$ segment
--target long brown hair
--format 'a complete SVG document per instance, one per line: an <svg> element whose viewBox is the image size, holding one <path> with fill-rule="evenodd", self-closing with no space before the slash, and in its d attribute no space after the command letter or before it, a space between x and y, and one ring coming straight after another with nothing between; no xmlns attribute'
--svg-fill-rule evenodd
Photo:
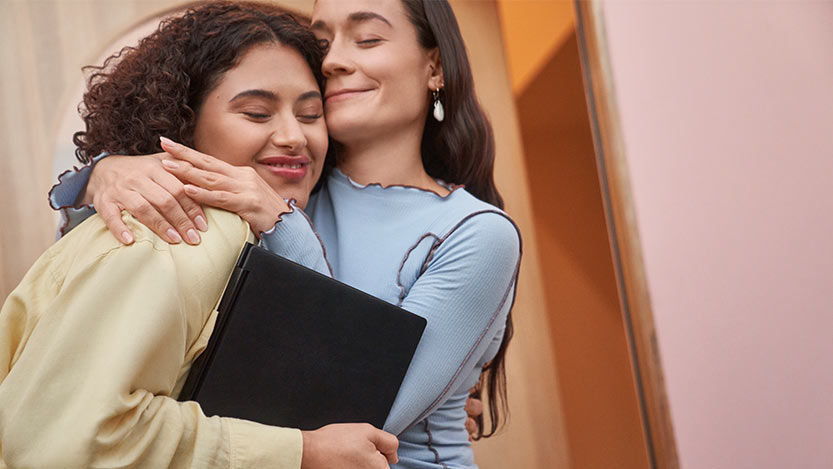
<svg viewBox="0 0 833 469"><path fill-rule="evenodd" d="M103 151L133 155L160 152L159 136L166 136L193 147L193 134L200 106L206 96L218 83L223 74L235 66L246 52L253 46L266 43L278 43L296 50L307 61L320 86L323 82L321 67L323 52L310 30L279 6L262 3L219 1L199 5L188 9L185 13L164 20L155 32L141 40L137 47L126 47L106 60L102 66L84 67L89 72L88 89L79 108L87 129L73 134L77 158L84 163Z"/></svg>
<svg viewBox="0 0 833 469"><path fill-rule="evenodd" d="M444 86L439 93L446 113L443 122L438 122L429 114L427 118L421 148L423 165L430 176L449 182L465 185L467 191L482 200L502 209L503 201L495 185L493 176L495 152L494 138L491 124L477 101L471 70L464 43L454 14L447 0L402 0L410 20L417 30L420 45L426 49L438 48L443 71ZM475 439L492 436L501 424L501 414L508 415L505 366L506 351L513 334L512 315L510 309L502 342L494 359L484 367L475 396L479 398L481 389L486 390L491 425L488 433L484 433L484 422L481 414L476 420L478 429Z"/></svg>

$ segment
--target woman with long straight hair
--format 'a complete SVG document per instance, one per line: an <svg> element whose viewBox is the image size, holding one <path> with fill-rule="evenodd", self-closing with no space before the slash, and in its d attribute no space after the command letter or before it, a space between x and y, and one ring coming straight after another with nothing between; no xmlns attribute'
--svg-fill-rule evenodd
<svg viewBox="0 0 833 469"><path fill-rule="evenodd" d="M310 25L326 55L321 69L326 79L325 114L331 139L330 168L306 206L307 220L298 208L259 234L266 248L427 318L427 327L384 428L400 438L400 465L419 468L475 467L467 432L465 406L469 388L480 383L487 394L491 426L486 432L480 422L478 436L490 436L505 418L505 352L512 334L511 311L520 259L520 237L516 226L502 210L502 201L493 181L494 147L491 126L477 102L468 59L454 14L446 1L406 0L317 0ZM167 135L174 141L161 144L165 153L141 157L107 157L97 162L85 194L77 199L98 208L113 234L128 243L130 234L119 218L123 208L171 242L200 242L195 228L206 229L197 203L231 210L247 220L259 214L262 187L236 177L207 155L191 150L179 135ZM276 155L271 169L288 177L305 175L306 163ZM78 192L59 188L52 193L53 206L72 205ZM64 188L82 187L87 168Z"/></svg>

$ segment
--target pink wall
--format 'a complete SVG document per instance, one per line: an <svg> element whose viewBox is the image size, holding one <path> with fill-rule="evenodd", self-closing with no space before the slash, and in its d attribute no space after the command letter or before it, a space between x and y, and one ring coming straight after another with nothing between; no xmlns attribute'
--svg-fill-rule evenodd
<svg viewBox="0 0 833 469"><path fill-rule="evenodd" d="M612 2L604 6L609 47L642 246L680 460L683 468L833 468L833 2Z"/></svg>

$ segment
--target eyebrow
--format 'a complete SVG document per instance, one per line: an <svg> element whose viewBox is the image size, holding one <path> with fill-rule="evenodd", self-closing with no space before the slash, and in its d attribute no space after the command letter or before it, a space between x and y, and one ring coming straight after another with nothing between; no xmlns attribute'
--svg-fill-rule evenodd
<svg viewBox="0 0 833 469"><path fill-rule="evenodd" d="M232 103L238 100L249 97L260 98L275 102L279 101L278 95L270 91L261 89L249 89L241 92L234 96L229 102ZM296 101L300 101L312 99L323 99L321 93L318 91L309 91L304 93L303 93L298 97Z"/></svg>
<svg viewBox="0 0 833 469"><path fill-rule="evenodd" d="M270 91L261 89L249 89L241 92L234 96L229 102L232 103L238 100L249 97L253 97L260 98L275 102L279 100L278 96L274 93Z"/></svg>
<svg viewBox="0 0 833 469"><path fill-rule="evenodd" d="M321 93L317 91L309 91L300 95L296 101L302 101L312 99L319 99L323 101L323 99Z"/></svg>
<svg viewBox="0 0 833 469"><path fill-rule="evenodd" d="M357 11L348 15L348 23L361 23L376 20L380 21L392 28L392 24L383 16L374 12L364 11ZM327 25L323 21L319 20L310 25L312 30L323 30L327 29Z"/></svg>

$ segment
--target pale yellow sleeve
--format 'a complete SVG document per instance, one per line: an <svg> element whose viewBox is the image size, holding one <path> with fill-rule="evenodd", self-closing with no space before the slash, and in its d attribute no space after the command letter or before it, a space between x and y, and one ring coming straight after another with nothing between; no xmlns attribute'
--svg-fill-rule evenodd
<svg viewBox="0 0 833 469"><path fill-rule="evenodd" d="M205 416L195 402L180 403L168 396L175 385L189 345L189 310L196 300L186 286L195 280L183 278L170 251L160 251L147 239L125 248L113 248L74 272L60 288L28 338L20 356L0 386L0 439L3 459L11 467L95 467L300 468L302 446L301 431L267 426L240 420Z"/></svg>

